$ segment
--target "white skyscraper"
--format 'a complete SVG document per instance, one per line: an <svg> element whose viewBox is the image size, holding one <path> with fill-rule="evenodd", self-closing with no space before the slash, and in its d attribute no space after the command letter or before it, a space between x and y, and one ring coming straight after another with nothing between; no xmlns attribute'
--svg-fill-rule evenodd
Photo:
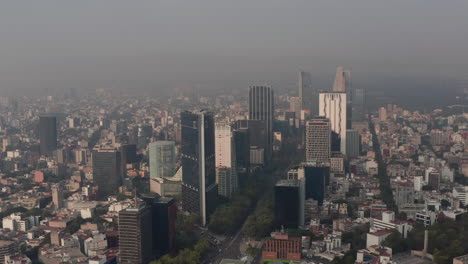
<svg viewBox="0 0 468 264"><path fill-rule="evenodd" d="M340 139L340 152L346 155L346 137L347 111L347 107L346 92L322 92L319 96L319 115L328 118L330 121L332 131L339 135Z"/></svg>
<svg viewBox="0 0 468 264"><path fill-rule="evenodd" d="M215 124L215 153L216 175L216 181L218 185L218 193L226 197L231 197L232 193L237 190L238 184L238 180L236 168L235 153L235 147L233 135L231 127L228 123L224 122L220 122Z"/></svg>

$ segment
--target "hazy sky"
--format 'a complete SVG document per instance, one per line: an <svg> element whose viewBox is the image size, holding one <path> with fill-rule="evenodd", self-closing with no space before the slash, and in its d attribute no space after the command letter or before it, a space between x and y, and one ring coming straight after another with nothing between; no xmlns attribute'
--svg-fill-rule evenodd
<svg viewBox="0 0 468 264"><path fill-rule="evenodd" d="M354 85L382 88L382 80L420 79L433 80L467 80L468 52L468 0L410 0L345 0L341 1L325 0L270 0L228 1L216 0L156 1L101 0L51 1L47 0L33 1L4 0L0 9L0 92L24 89L42 90L47 87L55 89L84 88L122 88L164 90L197 85L218 88L245 88L252 83L267 82L282 88L292 88L296 81L297 72L301 69L311 71L314 84L324 89L331 87L337 65L352 67Z"/></svg>

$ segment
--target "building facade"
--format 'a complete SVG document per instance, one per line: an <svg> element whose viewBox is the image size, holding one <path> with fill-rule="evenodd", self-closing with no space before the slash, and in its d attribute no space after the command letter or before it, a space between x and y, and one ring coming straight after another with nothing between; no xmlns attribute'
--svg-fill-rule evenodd
<svg viewBox="0 0 468 264"><path fill-rule="evenodd" d="M231 197L232 193L236 191L238 187L238 180L236 166L236 161L235 144L232 130L230 125L227 122L215 123L215 152L216 174L216 181L218 185L218 193L223 196L227 197Z"/></svg>
<svg viewBox="0 0 468 264"><path fill-rule="evenodd" d="M56 148L57 150L57 131L56 122L57 124L56 116L48 115L43 115L39 117L39 131L40 147L40 151L42 155L51 155Z"/></svg>
<svg viewBox="0 0 468 264"><path fill-rule="evenodd" d="M272 151L273 135L274 107L274 93L272 88L268 86L251 86L249 90L249 120L260 120L265 121L266 129L266 139L267 145L265 149L265 153L266 161L270 159Z"/></svg>
<svg viewBox="0 0 468 264"><path fill-rule="evenodd" d="M186 111L181 113L182 145L181 149L182 169L183 169L182 176L182 204L183 210L194 213L200 214L200 222L204 227L207 222L207 216L213 211L217 201L216 167L215 160L215 146L214 123L213 115L206 111Z"/></svg>
<svg viewBox="0 0 468 264"><path fill-rule="evenodd" d="M306 123L306 162L328 162L330 158L331 152L331 130L330 121L326 118L316 118Z"/></svg>
<svg viewBox="0 0 468 264"><path fill-rule="evenodd" d="M112 147L98 147L100 146L94 148L92 153L93 173L93 180L98 188L98 194L101 199L106 198L107 196L116 194L122 184L123 178L123 167L121 163L121 155L119 151Z"/></svg>
<svg viewBox="0 0 468 264"><path fill-rule="evenodd" d="M133 207L124 209L119 212L118 224L119 230L119 246L120 250L119 259L119 263L126 264L147 264L152 258L152 219L151 210L147 205L142 204Z"/></svg>
<svg viewBox="0 0 468 264"><path fill-rule="evenodd" d="M157 178L168 178L173 177L176 171L176 164L175 141L157 141L149 144L149 152L150 172L150 176L152 179Z"/></svg>
<svg viewBox="0 0 468 264"><path fill-rule="evenodd" d="M346 155L346 140L347 118L347 101L345 92L329 92L325 93L320 93L319 97L320 99L320 109L319 115L328 118L330 121L331 126L331 130L339 136L340 144L340 152Z"/></svg>

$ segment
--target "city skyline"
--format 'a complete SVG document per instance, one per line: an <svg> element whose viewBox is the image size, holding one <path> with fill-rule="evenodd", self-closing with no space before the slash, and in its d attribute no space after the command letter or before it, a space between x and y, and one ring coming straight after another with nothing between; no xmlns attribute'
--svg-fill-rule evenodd
<svg viewBox="0 0 468 264"><path fill-rule="evenodd" d="M85 264L258 264L279 263L302 264L322 263L339 264L468 264L468 79L464 70L468 64L468 2L343 0L227 2L208 0L202 2L156 1L129 2L122 0L55 2L45 0L28 3L17 1L5 3L0 11L0 171L0 264Z"/></svg>

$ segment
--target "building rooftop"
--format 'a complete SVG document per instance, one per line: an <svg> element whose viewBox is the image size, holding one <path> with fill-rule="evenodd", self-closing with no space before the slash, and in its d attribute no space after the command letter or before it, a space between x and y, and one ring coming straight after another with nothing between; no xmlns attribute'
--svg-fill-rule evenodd
<svg viewBox="0 0 468 264"><path fill-rule="evenodd" d="M299 187L300 183L298 180L281 180L276 183L276 186L282 186L295 187Z"/></svg>

